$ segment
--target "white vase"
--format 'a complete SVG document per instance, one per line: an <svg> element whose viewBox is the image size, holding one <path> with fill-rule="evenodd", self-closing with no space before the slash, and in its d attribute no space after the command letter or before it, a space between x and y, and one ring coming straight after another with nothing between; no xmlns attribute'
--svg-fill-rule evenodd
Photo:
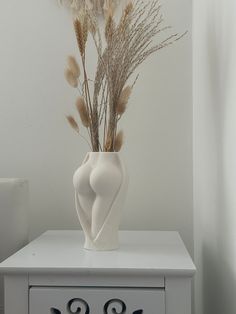
<svg viewBox="0 0 236 314"><path fill-rule="evenodd" d="M87 154L81 166L75 172L73 179L75 190L75 197L77 214L85 235L85 241L84 248L92 250L113 250L119 247L118 233L121 217L122 210L128 186L128 178L126 169L120 157L119 153L113 152L91 152Z"/></svg>

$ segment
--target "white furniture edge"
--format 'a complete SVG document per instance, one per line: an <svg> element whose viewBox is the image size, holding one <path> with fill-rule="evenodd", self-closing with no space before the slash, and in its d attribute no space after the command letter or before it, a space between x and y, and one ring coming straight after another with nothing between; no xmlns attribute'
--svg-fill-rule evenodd
<svg viewBox="0 0 236 314"><path fill-rule="evenodd" d="M171 276L182 276L191 277L195 274L196 269L180 237L178 232L172 231L168 232L162 231L120 231L121 238L128 238L142 235L154 237L163 234L167 234L178 239L178 242L170 245L176 245L176 249L182 252L182 256L184 256L184 260L179 261L179 267L174 266L176 262L169 268L159 265L157 260L157 267L146 266L144 261L141 267L135 267L133 259L129 267L125 267L115 264L115 268L111 266L113 258L115 261L119 256L123 254L127 256L130 250L134 249L130 243L130 247L122 247L116 251L98 252L85 251L86 253L77 255L78 263L69 263L71 264L61 266L62 262L59 261L63 256L59 256L59 260L57 263L53 263L52 267L43 264L42 261L38 261L37 257L40 257L40 253L34 251L34 247L45 238L44 245L48 236L49 240L58 234L77 234L81 236L82 232L75 230L55 230L53 231L48 231L44 233L25 247L10 257L0 264L0 273L9 274L59 274L57 273L83 275L88 274L88 268L86 264L83 268L82 262L79 266L80 259L86 254L86 258L97 259L108 260L107 264L100 263L98 268L97 266L91 264L89 268L89 274L94 274L94 273L103 275L111 273L115 275L125 275L129 274L150 275L162 276L167 274ZM153 248L157 247L155 241L153 243ZM149 250L152 249L151 243ZM68 238L68 245L69 243L70 238ZM59 245L56 249L60 249ZM53 255L52 258L57 259ZM165 265L164 260L162 265ZM80 242L81 246L84 244ZM26 254L27 258L24 258Z"/></svg>
<svg viewBox="0 0 236 314"><path fill-rule="evenodd" d="M168 242L167 246L160 246L159 256L162 261L157 262L157 268L165 263L165 247L168 253L172 251L177 260L176 264L183 263L183 269L177 268L173 270L164 268L159 272L154 268L138 269L137 267L132 273L130 268L120 268L112 275L114 268L103 269L95 274L95 272L99 269L93 266L99 264L99 255L93 252L91 256L89 252L83 252L81 256L87 257L84 262L87 263L87 269L80 267L75 268L76 275L83 279L78 283L78 279L66 267L56 269L56 272L48 276L47 272L52 270L46 263L57 263L58 255L51 254L40 271L40 264L43 260L39 258L39 263L38 267L32 267L38 259L37 257L47 256L47 251L41 249L47 247L47 240L49 240L51 247L54 239L53 235L62 234L63 231L51 231L45 233L40 237L1 264L0 265L0 270L5 273L5 314L28 314L29 308L29 288L32 286L45 286L49 287L58 286L82 286L82 281L85 286L95 286L95 281L98 287L104 279L106 287L109 287L114 279L118 280L120 278L122 287L139 287L136 283L143 283L139 286L144 288L147 282L149 287L161 288L165 288L165 303L166 305L165 314L191 314L191 283L193 275L195 271L195 267L180 238L175 232L168 232L170 240L175 238L176 242L172 241ZM153 246L144 247L139 243L136 249L132 247L135 253L134 256L139 258L143 253L147 257L149 253L144 253L145 249L148 251ZM123 265L130 262L126 259L129 254L128 248L119 250L122 256ZM145 263L145 259L141 261L141 265L151 265L155 260L155 254L151 254L154 255L154 260ZM146 283L142 282L142 276L146 276L150 273L153 276L147 277ZM61 262L69 267L70 263L70 259L66 259ZM22 267L17 267L18 273L17 275L13 269L19 262ZM117 251L107 256L119 256L119 251ZM117 262L111 258L106 266ZM133 237L139 234L141 240L142 232L137 233L133 232ZM100 253L105 261L106 261L106 253ZM33 251L35 243L39 253ZM36 244L38 240L42 242L42 247ZM27 269L22 266L28 260ZM122 232L125 238L128 236L127 232ZM170 260L170 265L174 267L175 263ZM71 250L74 252L74 245L72 242ZM60 238L59 236L57 245L60 246ZM21 260L22 256L26 256L26 260ZM69 244L69 237L64 244ZM131 237L129 243L136 239ZM165 239L168 235L162 232ZM71 231L64 231L69 235ZM77 263L84 264L82 260ZM64 252L59 253L62 257ZM157 236L159 232L154 232ZM119 286L116 281L116 287ZM135 258L132 262L135 262Z"/></svg>

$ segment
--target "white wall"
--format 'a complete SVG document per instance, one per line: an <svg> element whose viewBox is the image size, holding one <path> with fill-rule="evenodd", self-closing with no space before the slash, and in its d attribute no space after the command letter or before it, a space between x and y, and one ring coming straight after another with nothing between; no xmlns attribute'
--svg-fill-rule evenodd
<svg viewBox="0 0 236 314"><path fill-rule="evenodd" d="M74 111L75 94L64 81L63 74L66 56L77 51L71 22L64 10L57 7L56 0L27 0L23 1L13 0L1 2L0 18L1 22L0 33L1 42L0 59L0 135L1 150L0 176L15 176L28 178L30 183L31 203L31 236L34 237L49 228L77 228L78 224L74 208L72 177L74 171L80 164L88 148L73 132L68 126L64 115ZM191 0L162 0L167 23L174 25L174 31L184 32L187 28L189 32L185 38L168 49L151 58L142 68L142 72L131 100L129 109L122 123L126 134L126 144L123 152L130 174L130 187L122 224L122 228L179 230L191 252L193 251L192 210L192 145L191 40Z"/></svg>
<svg viewBox="0 0 236 314"><path fill-rule="evenodd" d="M235 84L236 78L236 27L235 23L236 15L236 5L235 0L195 0L194 5L194 30L193 34L194 42L194 79L193 83L194 89L194 209L195 235L195 260L198 270L196 278L196 314L236 314L236 300L235 296L236 288L236 183L236 88Z"/></svg>

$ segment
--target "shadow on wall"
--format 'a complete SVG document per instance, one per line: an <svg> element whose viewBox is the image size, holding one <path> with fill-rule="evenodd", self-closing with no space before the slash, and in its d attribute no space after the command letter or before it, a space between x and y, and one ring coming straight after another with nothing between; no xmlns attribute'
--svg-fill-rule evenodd
<svg viewBox="0 0 236 314"><path fill-rule="evenodd" d="M236 231L236 149L236 86L234 82L236 81L236 64L235 60L236 44L234 39L236 34L234 23L236 16L236 6L233 0L229 0L223 1L217 0L208 5L207 35L206 39L208 55L209 92L210 96L209 111L211 115L211 120L215 134L213 135L215 140L212 147L215 153L215 173L210 173L212 185L209 188L209 192L214 195L212 204L214 208L203 208L209 212L205 224L205 231L204 240L202 244L202 268L204 314L236 314ZM211 218L211 214L217 215Z"/></svg>
<svg viewBox="0 0 236 314"><path fill-rule="evenodd" d="M236 287L236 279L235 270L227 261L222 254L221 250L212 250L211 245L204 245L202 254L203 262L203 294L204 314L234 314L236 311L236 299L235 295Z"/></svg>

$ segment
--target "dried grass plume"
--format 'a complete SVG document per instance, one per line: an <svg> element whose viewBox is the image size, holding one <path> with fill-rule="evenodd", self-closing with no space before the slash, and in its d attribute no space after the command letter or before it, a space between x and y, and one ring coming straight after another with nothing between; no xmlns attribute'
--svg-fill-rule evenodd
<svg viewBox="0 0 236 314"><path fill-rule="evenodd" d="M83 97L79 97L76 102L76 106L79 113L82 124L87 128L88 128L90 123L89 116L86 106L86 104Z"/></svg>
<svg viewBox="0 0 236 314"><path fill-rule="evenodd" d="M123 132L122 130L118 132L116 136L114 146L114 150L115 152L119 152L121 149L123 144L124 136Z"/></svg>
<svg viewBox="0 0 236 314"><path fill-rule="evenodd" d="M81 56L83 56L85 52L85 43L83 31L83 27L79 19L77 17L74 21L74 27L77 41L79 49Z"/></svg>
<svg viewBox="0 0 236 314"><path fill-rule="evenodd" d="M78 81L74 74L73 73L68 67L65 71L65 77L67 81L69 84L70 85L75 88L78 86Z"/></svg>
<svg viewBox="0 0 236 314"><path fill-rule="evenodd" d="M79 133L79 127L73 116L70 115L66 117L68 122L69 122L70 126L78 133Z"/></svg>
<svg viewBox="0 0 236 314"><path fill-rule="evenodd" d="M122 91L118 100L117 106L116 109L117 114L121 115L125 112L127 104L128 104L128 101L132 91L132 87L130 86L126 86Z"/></svg>
<svg viewBox="0 0 236 314"><path fill-rule="evenodd" d="M73 73L74 77L79 78L80 74L80 68L74 56L68 56L68 67L72 73Z"/></svg>
<svg viewBox="0 0 236 314"><path fill-rule="evenodd" d="M134 86L137 80L133 76L141 64L151 55L164 48L168 47L182 38L186 34L170 33L170 27L163 24L163 16L161 12L161 5L159 0L125 0L127 4L123 8L122 12L116 15L115 6L122 1L114 0L59 0L67 3L77 10L77 14L73 15L74 21L74 29L79 49L81 72L74 56L68 58L68 68L65 73L65 77L70 85L78 88L80 96L77 100L76 105L82 124L86 127L93 151L119 151L123 143L123 131L117 132L120 120L125 112ZM89 59L87 49L88 36L94 44L88 47L94 47L96 54L96 72L91 74L87 66L94 63ZM74 129L78 130L78 126L73 117L69 116L68 121Z"/></svg>

